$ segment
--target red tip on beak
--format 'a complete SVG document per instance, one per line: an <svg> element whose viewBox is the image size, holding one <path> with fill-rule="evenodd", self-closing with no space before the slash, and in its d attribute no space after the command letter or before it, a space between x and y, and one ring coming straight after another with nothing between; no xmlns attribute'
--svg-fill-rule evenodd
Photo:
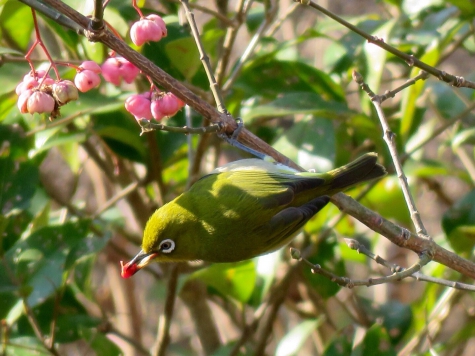
<svg viewBox="0 0 475 356"><path fill-rule="evenodd" d="M120 261L121 269L121 277L124 278L128 278L132 276L140 269L135 262L132 262L132 261L126 264L125 265L123 261Z"/></svg>
<svg viewBox="0 0 475 356"><path fill-rule="evenodd" d="M150 252L152 253L146 253L142 250L130 261L126 264L122 261L120 261L121 269L121 278L128 278L132 276L136 273L141 269L150 263L153 259L157 257L158 253Z"/></svg>

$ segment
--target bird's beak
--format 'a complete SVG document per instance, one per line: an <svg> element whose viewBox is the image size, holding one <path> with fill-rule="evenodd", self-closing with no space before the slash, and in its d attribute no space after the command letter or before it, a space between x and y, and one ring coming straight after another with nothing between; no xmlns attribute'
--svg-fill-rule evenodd
<svg viewBox="0 0 475 356"><path fill-rule="evenodd" d="M150 263L158 254L155 252L149 253L145 253L142 249L133 259L124 265L123 261L120 261L121 267L121 274L122 278L128 278L132 276L141 269Z"/></svg>

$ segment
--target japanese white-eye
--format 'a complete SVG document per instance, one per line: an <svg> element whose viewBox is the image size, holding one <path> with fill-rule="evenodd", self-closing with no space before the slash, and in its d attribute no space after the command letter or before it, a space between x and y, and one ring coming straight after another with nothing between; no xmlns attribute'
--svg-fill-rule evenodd
<svg viewBox="0 0 475 356"><path fill-rule="evenodd" d="M257 159L246 159L232 162L216 169L196 182L190 189L155 211L146 224L143 237L142 249L128 264L122 264L122 277L128 278L153 261L162 262L171 262L200 260L212 262L234 262L248 259L274 251L288 244L306 222L328 203L330 196L361 182L383 177L386 173L385 169L377 163L377 154L369 153L346 165L325 173L300 172L284 165Z"/></svg>

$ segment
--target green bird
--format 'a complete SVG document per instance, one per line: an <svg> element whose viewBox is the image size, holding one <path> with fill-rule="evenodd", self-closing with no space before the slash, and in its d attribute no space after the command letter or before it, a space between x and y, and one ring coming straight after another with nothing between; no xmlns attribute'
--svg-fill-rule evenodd
<svg viewBox="0 0 475 356"><path fill-rule="evenodd" d="M280 164L258 159L246 159L232 162L216 169L196 182L190 189L155 211L146 224L143 237L142 250L126 265L121 261L122 277L128 278L153 261L162 262L172 262L202 260L212 262L234 262L248 259L274 251L288 244L304 224L328 203L330 196L359 183L382 177L386 174L385 168L377 163L377 154L369 153L344 166L325 173L301 172Z"/></svg>

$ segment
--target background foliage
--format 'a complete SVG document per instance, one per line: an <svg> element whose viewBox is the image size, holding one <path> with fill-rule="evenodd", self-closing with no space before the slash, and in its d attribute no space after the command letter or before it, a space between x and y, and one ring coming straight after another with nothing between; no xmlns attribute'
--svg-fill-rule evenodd
<svg viewBox="0 0 475 356"><path fill-rule="evenodd" d="M218 165L245 155L210 135L199 137L158 131L139 136L140 128L122 105L128 95L148 89L143 76L132 85L118 88L107 83L62 108L62 118L50 123L45 117L19 114L14 89L29 68L22 58L35 37L30 8L17 1L0 1L0 203L0 286L1 352L6 355L57 354L137 355L162 352L168 340L168 355L276 354L371 355L420 354L468 355L475 340L474 300L471 294L411 280L368 288L342 289L334 283L310 272L309 267L290 261L288 249L238 264L151 266L128 281L120 279L119 260L129 260L139 249L142 228L153 210L182 192L197 178ZM377 151L385 167L392 167L373 108L367 97L351 79L352 69L357 69L376 93L392 88L415 76L419 71L311 9L284 1L273 3L277 15L224 93L226 106L234 116L243 118L247 128L305 168L323 170L342 165L366 151ZM401 154L410 154L404 166L424 220L436 242L472 260L473 256L475 220L474 167L473 90L455 89L433 77L412 86L384 105ZM475 5L472 1L444 0L328 1L328 8L364 30L442 70L473 80L474 27ZM305 226L304 232L292 244L298 248L313 245L312 261L337 274L359 279L389 273L347 247L342 237L356 238L379 255L406 267L417 257L392 245L348 216L335 224L338 208L329 206ZM144 13L159 12L168 24L168 37L160 42L147 44L139 50L164 70L202 95L210 89L187 25L180 22L179 3L148 1L142 3ZM107 56L107 49L57 25L54 21L40 16L40 31L54 59L76 63L87 58L101 63ZM398 224L411 228L409 216L394 174L378 182L363 199L361 203ZM255 0L241 26L222 85L226 83L256 31L267 18L265 3ZM214 15L195 10L202 37L213 67L221 59L226 24ZM127 29L138 17L129 0L110 1L104 17L128 42ZM459 275L433 262L424 268L426 274L459 281ZM68 4L87 15L91 9L91 2L68 0ZM170 126L185 126L186 109L167 121ZM226 17L234 19L236 3L230 2ZM191 112L192 125L203 125L202 118ZM214 3L200 1L195 3L220 12ZM71 79L75 71L62 68L62 77ZM39 67L44 60L40 51L34 58ZM439 136L427 141L440 126L444 128ZM356 197L361 187L347 193Z"/></svg>

